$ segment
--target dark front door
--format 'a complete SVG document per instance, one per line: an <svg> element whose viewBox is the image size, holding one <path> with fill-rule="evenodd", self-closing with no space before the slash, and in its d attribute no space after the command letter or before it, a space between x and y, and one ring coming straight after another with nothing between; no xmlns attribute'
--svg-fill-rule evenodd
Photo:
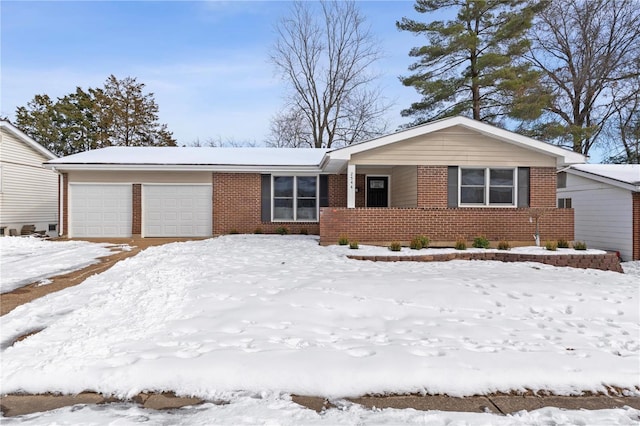
<svg viewBox="0 0 640 426"><path fill-rule="evenodd" d="M388 177L383 176L379 177L370 177L368 176L366 180L367 190L367 207L388 207Z"/></svg>

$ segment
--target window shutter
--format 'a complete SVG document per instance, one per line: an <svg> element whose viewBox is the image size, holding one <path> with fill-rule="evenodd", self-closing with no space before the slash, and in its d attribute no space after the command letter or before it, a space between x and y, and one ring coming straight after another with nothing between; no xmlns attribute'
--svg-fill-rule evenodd
<svg viewBox="0 0 640 426"><path fill-rule="evenodd" d="M329 207L328 184L328 175L319 175L319 198L320 196L319 205L321 207Z"/></svg>
<svg viewBox="0 0 640 426"><path fill-rule="evenodd" d="M518 184L518 198L517 207L522 208L529 207L530 195L530 167L519 167L517 175Z"/></svg>
<svg viewBox="0 0 640 426"><path fill-rule="evenodd" d="M261 175L261 222L271 222L271 175Z"/></svg>
<svg viewBox="0 0 640 426"><path fill-rule="evenodd" d="M458 207L458 166L448 166L448 176L447 185L448 189L447 194L447 204L448 208L454 208Z"/></svg>

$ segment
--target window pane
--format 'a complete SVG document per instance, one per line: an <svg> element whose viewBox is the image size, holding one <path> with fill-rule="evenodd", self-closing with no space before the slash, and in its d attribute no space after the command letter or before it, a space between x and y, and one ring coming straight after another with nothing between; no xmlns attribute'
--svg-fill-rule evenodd
<svg viewBox="0 0 640 426"><path fill-rule="evenodd" d="M293 177L289 176L274 176L273 180L274 190L274 197L293 197Z"/></svg>
<svg viewBox="0 0 640 426"><path fill-rule="evenodd" d="M316 177L297 177L297 197L307 197L316 198Z"/></svg>
<svg viewBox="0 0 640 426"><path fill-rule="evenodd" d="M274 199L274 210L273 215L274 219L283 220L293 220L293 199Z"/></svg>
<svg viewBox="0 0 640 426"><path fill-rule="evenodd" d="M316 199L298 199L297 206L297 220L315 220L317 211L316 206Z"/></svg>
<svg viewBox="0 0 640 426"><path fill-rule="evenodd" d="M513 186L513 170L490 169L490 186Z"/></svg>
<svg viewBox="0 0 640 426"><path fill-rule="evenodd" d="M490 204L513 204L513 188L509 187L490 187Z"/></svg>
<svg viewBox="0 0 640 426"><path fill-rule="evenodd" d="M485 194L484 187L461 187L461 204L484 204L484 196Z"/></svg>
<svg viewBox="0 0 640 426"><path fill-rule="evenodd" d="M484 175L485 173L485 169L461 169L461 185L483 185L484 187L485 181Z"/></svg>

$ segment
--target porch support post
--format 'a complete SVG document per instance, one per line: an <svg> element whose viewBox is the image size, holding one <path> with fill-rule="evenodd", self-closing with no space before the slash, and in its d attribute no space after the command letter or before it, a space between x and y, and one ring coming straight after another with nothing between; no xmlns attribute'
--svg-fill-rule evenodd
<svg viewBox="0 0 640 426"><path fill-rule="evenodd" d="M355 208L356 192L356 164L348 164L347 169L347 208Z"/></svg>

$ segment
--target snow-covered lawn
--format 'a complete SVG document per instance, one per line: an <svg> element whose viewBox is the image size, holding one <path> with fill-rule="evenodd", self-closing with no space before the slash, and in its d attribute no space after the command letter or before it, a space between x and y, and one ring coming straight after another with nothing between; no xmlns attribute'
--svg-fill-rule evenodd
<svg viewBox="0 0 640 426"><path fill-rule="evenodd" d="M54 276L80 269L97 262L97 258L113 254L109 247L114 245L93 243L81 241L52 241L31 237L2 237L0 241L0 293L8 292L25 285Z"/></svg>
<svg viewBox="0 0 640 426"><path fill-rule="evenodd" d="M2 318L1 339L4 347L20 334L45 327L43 331L2 350L1 392L50 392L77 393L86 389L127 398L144 390L168 390L209 399L240 401L248 393L302 394L336 398L373 393L441 393L457 396L526 389L551 391L560 394L607 390L612 385L640 395L640 298L637 276L601 271L554 267L536 263L508 263L477 261L379 263L347 259L337 248L320 247L314 237L297 236L235 235L206 240L151 247L80 284L21 306ZM424 419L425 413L415 412L409 415Z"/></svg>

